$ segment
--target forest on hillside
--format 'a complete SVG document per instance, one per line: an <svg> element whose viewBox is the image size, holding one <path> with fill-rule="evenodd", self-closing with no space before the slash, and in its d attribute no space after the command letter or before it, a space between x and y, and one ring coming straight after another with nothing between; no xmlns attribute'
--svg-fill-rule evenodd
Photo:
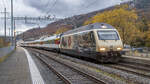
<svg viewBox="0 0 150 84"><path fill-rule="evenodd" d="M115 27L116 27L120 34L124 44L127 44L136 47L141 47L145 46L146 47L150 47L150 15L150 11L147 10L150 9L150 0L135 0L134 7L132 6L131 8L131 4L124 4L119 6L115 6L114 9L110 10L107 10L103 12L100 12L95 15L89 19L85 21L83 25L86 25L98 22L104 22L113 25ZM57 34L64 32L68 30L67 28L61 28L57 30L56 33Z"/></svg>
<svg viewBox="0 0 150 84"><path fill-rule="evenodd" d="M106 11L102 13L99 13L89 19L90 20L85 21L84 25L86 25L98 22L103 22L113 25L118 30L120 34L124 44L126 44L137 47L144 46L150 47L150 20L146 19L141 16L138 16L137 12L135 11L137 10L129 7L131 6L127 5L123 5L119 6L116 6L116 8L112 10Z"/></svg>

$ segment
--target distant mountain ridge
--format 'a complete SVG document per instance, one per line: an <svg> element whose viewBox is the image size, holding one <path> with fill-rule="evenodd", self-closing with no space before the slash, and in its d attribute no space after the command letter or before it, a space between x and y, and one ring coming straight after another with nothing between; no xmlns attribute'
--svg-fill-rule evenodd
<svg viewBox="0 0 150 84"><path fill-rule="evenodd" d="M94 16L98 13L99 13L103 12L107 10L111 10L115 8L115 6L111 6L113 7L108 7L108 8L96 11L86 14L77 15L72 17L67 18L51 23L46 26L48 27L42 28L37 28L31 29L18 36L19 38L23 38L25 40L33 40L37 39L42 36L45 35L51 35L55 33L57 29L66 27L72 29L75 27L75 24L77 28L78 27L82 26L84 22L93 16ZM140 15L144 14L143 13L148 17L150 18L150 11L147 10L150 10L150 0L145 0L149 2L145 3L147 2L143 3L143 1L142 0L138 0L137 2L136 0L135 7L137 10L139 14ZM128 4L130 5L134 3L132 2L128 2L126 3L121 3L124 4ZM142 5L142 3L145 4L148 4L145 6L146 5Z"/></svg>

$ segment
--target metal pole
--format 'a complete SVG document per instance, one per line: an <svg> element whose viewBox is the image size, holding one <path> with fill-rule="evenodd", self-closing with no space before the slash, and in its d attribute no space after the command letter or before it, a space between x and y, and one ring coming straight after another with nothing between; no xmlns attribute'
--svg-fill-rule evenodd
<svg viewBox="0 0 150 84"><path fill-rule="evenodd" d="M12 47L13 45L13 0L11 0L11 34L12 40L11 38L12 42Z"/></svg>
<svg viewBox="0 0 150 84"><path fill-rule="evenodd" d="M4 22L4 28L5 38L6 40L6 8L4 8L4 19L5 17Z"/></svg>
<svg viewBox="0 0 150 84"><path fill-rule="evenodd" d="M11 28L9 28L9 41L11 41L11 34L10 31L11 33Z"/></svg>
<svg viewBox="0 0 150 84"><path fill-rule="evenodd" d="M14 21L14 45L16 49L16 28L15 19Z"/></svg>
<svg viewBox="0 0 150 84"><path fill-rule="evenodd" d="M9 39L11 36L10 31L11 33L10 29L12 28L9 28Z"/></svg>
<svg viewBox="0 0 150 84"><path fill-rule="evenodd" d="M15 20L13 20L14 22L13 30L14 28L13 32L14 31L13 33L15 38L16 27Z"/></svg>

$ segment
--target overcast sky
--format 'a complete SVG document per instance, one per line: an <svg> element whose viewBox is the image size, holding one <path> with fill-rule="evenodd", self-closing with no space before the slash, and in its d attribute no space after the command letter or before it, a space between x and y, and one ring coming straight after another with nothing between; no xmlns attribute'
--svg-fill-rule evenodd
<svg viewBox="0 0 150 84"><path fill-rule="evenodd" d="M122 0L14 0L14 16L31 16L35 17L42 16L47 16L49 15L58 17L63 18L69 17L75 15L83 14L97 10L98 10L111 6L121 3ZM17 31L25 31L34 27L37 27L38 25L42 26L46 26L46 25L51 22L35 22L33 23L38 23L33 25L27 24L25 24L24 21L16 21L16 25ZM5 6L7 9L7 10L9 13L7 16L9 17L10 15L10 0L0 0L0 11L3 12ZM4 24L3 24L4 22L1 18L0 21L0 35L3 35L4 27L3 29ZM10 20L7 20L7 32L9 27L10 29ZM4 16L3 15L1 12L0 17ZM123 0L126 1L128 0ZM30 22L29 20L28 22Z"/></svg>

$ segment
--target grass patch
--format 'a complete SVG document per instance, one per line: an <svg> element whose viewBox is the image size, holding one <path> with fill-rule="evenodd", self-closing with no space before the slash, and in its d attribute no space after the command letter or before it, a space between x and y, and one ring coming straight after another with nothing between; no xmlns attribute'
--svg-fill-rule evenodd
<svg viewBox="0 0 150 84"><path fill-rule="evenodd" d="M0 48L7 47L10 45L10 42L5 41L4 38L0 38Z"/></svg>

